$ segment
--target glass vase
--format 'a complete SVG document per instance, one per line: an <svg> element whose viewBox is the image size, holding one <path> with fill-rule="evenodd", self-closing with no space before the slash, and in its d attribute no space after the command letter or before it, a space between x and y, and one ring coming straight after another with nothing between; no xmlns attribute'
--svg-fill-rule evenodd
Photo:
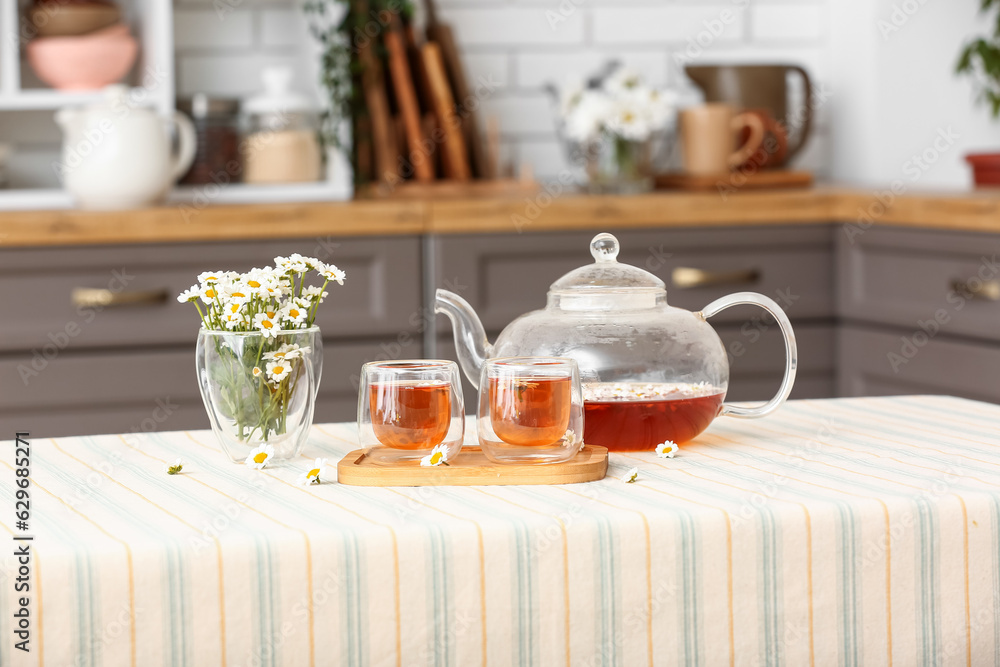
<svg viewBox="0 0 1000 667"><path fill-rule="evenodd" d="M585 165L588 191L597 194L636 194L651 191L653 187L653 139L638 141L626 139L616 135L604 134L597 140L588 145L585 150Z"/></svg>
<svg viewBox="0 0 1000 667"><path fill-rule="evenodd" d="M305 329L283 330L267 338L261 332L231 332L200 329L196 352L196 370L201 394L215 434L223 449L233 462L243 462L253 449L266 444L274 448L274 460L284 460L297 456L306 440L312 423L316 396L321 379L323 356L321 330L316 326Z"/></svg>

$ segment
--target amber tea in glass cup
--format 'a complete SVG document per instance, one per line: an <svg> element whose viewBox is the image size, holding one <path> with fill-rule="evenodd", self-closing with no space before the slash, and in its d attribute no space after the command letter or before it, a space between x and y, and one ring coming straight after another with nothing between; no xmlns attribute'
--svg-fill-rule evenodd
<svg viewBox="0 0 1000 667"><path fill-rule="evenodd" d="M575 360L564 358L526 357L511 357L487 360L482 371L478 419L478 438L484 454L492 461L499 463L555 463L569 460L581 449L583 442L583 401L578 367Z"/></svg>
<svg viewBox="0 0 1000 667"><path fill-rule="evenodd" d="M417 463L437 446L445 446L448 459L454 459L460 451L464 435L464 403L458 367L454 362L443 360L406 360L397 361L370 362L363 366L359 395L358 416L359 440L369 460L381 464Z"/></svg>

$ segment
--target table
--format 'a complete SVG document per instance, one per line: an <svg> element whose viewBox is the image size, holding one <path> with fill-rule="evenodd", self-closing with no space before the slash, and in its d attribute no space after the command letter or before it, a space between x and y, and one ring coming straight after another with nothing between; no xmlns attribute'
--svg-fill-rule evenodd
<svg viewBox="0 0 1000 667"><path fill-rule="evenodd" d="M722 418L672 460L650 454L612 454L608 478L600 482L558 487L483 487L361 488L332 483L305 488L294 482L317 455L335 462L356 446L350 424L316 425L299 461L257 472L225 460L208 431L32 440L32 653L12 651L15 562L8 554L0 594L0 664L7 665L625 665L997 665L1000 653L1000 406L945 396L792 401L770 418L752 421ZM4 529L13 530L13 443L7 442L0 466ZM632 466L639 468L638 482L628 485L618 479ZM186 460L183 475L164 474L178 456Z"/></svg>

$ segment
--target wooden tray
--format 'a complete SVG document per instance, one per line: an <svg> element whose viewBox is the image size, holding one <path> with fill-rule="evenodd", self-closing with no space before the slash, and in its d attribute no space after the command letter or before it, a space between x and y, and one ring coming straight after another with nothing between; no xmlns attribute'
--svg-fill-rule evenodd
<svg viewBox="0 0 1000 667"><path fill-rule="evenodd" d="M338 463L338 482L358 486L426 486L537 485L572 484L599 480L605 477L608 466L608 450L604 447L587 445L576 457L565 463L538 465L501 465L490 462L478 447L467 447L447 466L423 467L416 463L394 465L381 465L373 463L364 456L363 450L352 451Z"/></svg>
<svg viewBox="0 0 1000 667"><path fill-rule="evenodd" d="M744 173L740 171L728 172L712 175L693 175L682 173L668 173L660 174L655 177L655 189L707 190L728 189L801 188L810 187L813 182L813 173L806 171L772 170L762 169Z"/></svg>

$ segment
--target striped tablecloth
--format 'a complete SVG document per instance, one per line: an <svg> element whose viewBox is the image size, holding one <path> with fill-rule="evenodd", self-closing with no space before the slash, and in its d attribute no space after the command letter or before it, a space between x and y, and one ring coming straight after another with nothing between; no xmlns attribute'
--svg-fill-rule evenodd
<svg viewBox="0 0 1000 667"><path fill-rule="evenodd" d="M32 441L32 652L13 651L14 561L8 553L0 595L1 665L580 665L1000 665L1000 406L938 396L791 402L773 417L753 422L722 418L671 461L648 454L612 455L609 476L601 482L561 487L361 488L330 483L304 489L294 481L317 455L336 461L355 446L353 424L316 425L300 461L258 472L227 462L208 431ZM13 532L13 443L4 443L0 480L4 528ZM164 469L180 455L186 462L183 475L167 476ZM638 483L624 484L618 478L630 467L639 467Z"/></svg>

